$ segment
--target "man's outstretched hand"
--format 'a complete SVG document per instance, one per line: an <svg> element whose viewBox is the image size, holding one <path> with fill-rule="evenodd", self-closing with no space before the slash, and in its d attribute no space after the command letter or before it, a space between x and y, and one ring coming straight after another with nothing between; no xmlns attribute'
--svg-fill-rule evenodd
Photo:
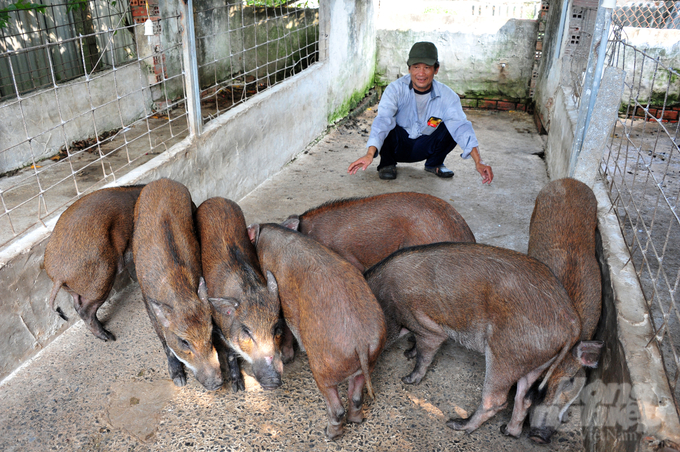
<svg viewBox="0 0 680 452"><path fill-rule="evenodd" d="M485 164L480 162L476 166L477 171L479 172L482 178L482 183L485 184L489 184L492 182L493 178L493 172L491 166Z"/></svg>
<svg viewBox="0 0 680 452"><path fill-rule="evenodd" d="M372 163L373 157L366 155L351 163L348 169L348 173L354 174L360 169L364 170Z"/></svg>
<svg viewBox="0 0 680 452"><path fill-rule="evenodd" d="M362 157L351 163L348 169L348 174L355 174L359 169L363 170L367 169L372 162L375 154L377 150L374 146L370 146L366 154Z"/></svg>

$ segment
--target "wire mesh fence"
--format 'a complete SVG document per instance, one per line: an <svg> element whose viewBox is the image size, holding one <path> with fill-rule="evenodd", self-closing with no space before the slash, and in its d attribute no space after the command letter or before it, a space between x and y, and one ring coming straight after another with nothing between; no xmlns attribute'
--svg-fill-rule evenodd
<svg viewBox="0 0 680 452"><path fill-rule="evenodd" d="M651 55L626 43L622 38L621 29L617 28L606 55L608 64L626 71L626 76L623 106L605 151L600 168L604 178L626 242L644 294L655 334L650 342L655 341L661 349L669 381L675 395L676 407L680 413L680 387L678 383L680 375L680 313L676 296L680 277L680 221L677 210L680 193L680 155L679 140L680 86L678 70L665 64L659 56Z"/></svg>
<svg viewBox="0 0 680 452"><path fill-rule="evenodd" d="M419 3L410 5L410 7L414 12L426 14L440 14L463 17L506 18L537 20L541 9L541 0L535 0L497 1L473 0L426 0Z"/></svg>
<svg viewBox="0 0 680 452"><path fill-rule="evenodd" d="M619 4L614 11L613 16L614 21L619 24L626 27L655 28L661 29L668 28L680 28L679 3L674 1L654 1L648 2L632 1L624 4Z"/></svg>
<svg viewBox="0 0 680 452"><path fill-rule="evenodd" d="M58 214L80 196L115 180L190 135L189 119L185 109L191 95L185 88L187 70L183 58L181 2L173 3L139 0L112 2L101 0L69 0L69 3L50 4L43 9L15 10L0 9L0 129L3 137L0 152L0 247ZM288 2L275 7L249 6L244 2L232 1L211 7L202 2L200 10L195 10L199 67L194 76L201 80L203 118L207 120L303 69L318 59L318 5L310 9L309 2ZM152 33L146 36L144 23L151 20ZM82 9L70 8L73 2L86 4Z"/></svg>
<svg viewBox="0 0 680 452"><path fill-rule="evenodd" d="M569 87L569 92L575 105L579 104L589 57L593 31L598 8L578 5L571 7L568 23L568 30L564 46L565 51L564 70L561 75L561 85ZM612 12L612 21L618 28L625 27L680 29L680 20L678 8L679 3L667 1L665 2L633 2L623 3L619 2Z"/></svg>
<svg viewBox="0 0 680 452"><path fill-rule="evenodd" d="M231 0L208 5L196 11L197 23L196 37L197 43L199 79L204 122L237 104L299 72L318 60L318 8L309 8L308 2L281 2L276 6L257 6L268 2L263 2Z"/></svg>
<svg viewBox="0 0 680 452"><path fill-rule="evenodd" d="M5 52L17 51L0 60L0 101L37 89L48 87L52 84L52 76L62 82L90 73L113 68L114 64L119 66L134 59L134 31L127 27L131 22L130 11L117 2L90 2L73 0L68 3L55 3L8 13L0 14L0 23L5 24L0 29L0 51ZM112 35L97 32L106 29L123 31ZM59 41L63 42L60 46L50 45ZM82 35L84 39L75 39Z"/></svg>

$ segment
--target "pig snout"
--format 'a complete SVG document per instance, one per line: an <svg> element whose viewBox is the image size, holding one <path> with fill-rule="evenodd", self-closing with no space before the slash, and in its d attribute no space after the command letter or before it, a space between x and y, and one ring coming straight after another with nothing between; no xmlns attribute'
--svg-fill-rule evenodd
<svg viewBox="0 0 680 452"><path fill-rule="evenodd" d="M262 388L266 390L272 390L281 386L282 381L281 377L283 369L283 364L280 358L276 356L266 356L266 357L253 361L252 366L256 379Z"/></svg>
<svg viewBox="0 0 680 452"><path fill-rule="evenodd" d="M194 368L185 362L185 363L193 372L196 378L207 390L214 391L220 389L223 385L223 380L218 356L216 351L213 347L213 352L205 363L198 368Z"/></svg>
<svg viewBox="0 0 680 452"><path fill-rule="evenodd" d="M555 429L551 427L544 427L540 428L531 428L529 432L529 438L533 441L539 444L548 444L551 442L551 438L555 431Z"/></svg>

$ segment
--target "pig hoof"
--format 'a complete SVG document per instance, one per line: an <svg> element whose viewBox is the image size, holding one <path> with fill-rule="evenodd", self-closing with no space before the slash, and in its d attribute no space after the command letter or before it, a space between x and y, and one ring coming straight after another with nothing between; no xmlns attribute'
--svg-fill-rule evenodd
<svg viewBox="0 0 680 452"><path fill-rule="evenodd" d="M521 430L519 434L514 434L508 430L507 424L503 424L502 426L501 424L500 431L501 433L507 436L518 438L520 436L521 432Z"/></svg>
<svg viewBox="0 0 680 452"><path fill-rule="evenodd" d="M337 439L342 436L344 432L343 429L342 425L336 426L328 425L326 428L326 433L328 440L333 441Z"/></svg>
<svg viewBox="0 0 680 452"><path fill-rule="evenodd" d="M365 419L362 412L358 412L356 413L349 413L347 417L347 421L353 423L361 424Z"/></svg>
<svg viewBox="0 0 680 452"><path fill-rule="evenodd" d="M59 306L58 308L57 306L56 311L61 318L66 321L68 321L69 320L65 313L63 311Z"/></svg>
<svg viewBox="0 0 680 452"><path fill-rule="evenodd" d="M465 430L469 420L468 419L456 418L451 418L450 420L446 422L446 425L450 428L454 430L460 431L461 430Z"/></svg>
<svg viewBox="0 0 680 452"><path fill-rule="evenodd" d="M416 357L417 355L417 351L415 345L414 346L404 351L404 356L408 359L410 360Z"/></svg>
<svg viewBox="0 0 680 452"><path fill-rule="evenodd" d="M235 380L232 380L232 391L234 392L238 392L239 390L244 391L245 391L245 383L243 378L242 377Z"/></svg>
<svg viewBox="0 0 680 452"><path fill-rule="evenodd" d="M281 351L282 359L283 364L287 364L293 361L293 360L295 356L294 348L292 347L282 347Z"/></svg>
<svg viewBox="0 0 680 452"><path fill-rule="evenodd" d="M423 377L419 377L413 373L402 378L402 381L406 384L411 384L416 385L420 383Z"/></svg>
<svg viewBox="0 0 680 452"><path fill-rule="evenodd" d="M179 387L182 387L186 385L186 376L184 375L177 375L172 377L174 384Z"/></svg>
<svg viewBox="0 0 680 452"><path fill-rule="evenodd" d="M541 444L547 444L551 443L551 437L554 432L554 429L550 429L532 428L529 432L529 438L536 443Z"/></svg>
<svg viewBox="0 0 680 452"><path fill-rule="evenodd" d="M101 330L100 334L95 335L100 339L101 339L105 341L116 341L116 337L113 334L106 330Z"/></svg>

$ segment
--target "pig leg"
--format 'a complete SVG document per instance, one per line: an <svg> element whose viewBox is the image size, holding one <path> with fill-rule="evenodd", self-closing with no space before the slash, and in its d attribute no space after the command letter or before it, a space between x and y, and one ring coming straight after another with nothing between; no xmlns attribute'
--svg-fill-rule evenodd
<svg viewBox="0 0 680 452"><path fill-rule="evenodd" d="M329 440L333 440L339 437L343 434L343 419L345 415L345 409L338 393L337 386L327 387L318 386L323 396L327 406L327 411L329 418L329 422L326 431L327 436Z"/></svg>
<svg viewBox="0 0 680 452"><path fill-rule="evenodd" d="M175 385L181 387L186 385L186 376L183 365L168 346L166 344L164 340L162 340L164 349L168 360L168 367L170 375Z"/></svg>
<svg viewBox="0 0 680 452"><path fill-rule="evenodd" d="M417 328L408 328L416 334L416 362L415 367L412 373L402 378L402 381L407 384L418 384L426 374L428 368L442 343L449 337L438 324L429 318L419 315L417 319L420 323Z"/></svg>
<svg viewBox="0 0 680 452"><path fill-rule="evenodd" d="M408 341L411 345L411 347L404 351L404 355L407 359L411 360L417 356L416 341L416 337L412 333L407 339Z"/></svg>
<svg viewBox="0 0 680 452"><path fill-rule="evenodd" d="M290 362L294 359L294 336L292 332L285 322L283 325L283 332L280 349L281 349L282 361L285 365Z"/></svg>
<svg viewBox="0 0 680 452"><path fill-rule="evenodd" d="M520 378L517 382L517 387L512 416L510 423L506 426L501 427L501 432L509 436L519 437L521 433L524 420L531 405L531 399L526 398L527 391L554 360L554 358Z"/></svg>
<svg viewBox="0 0 680 452"><path fill-rule="evenodd" d="M233 392L237 392L240 390L245 390L245 385L241 371L237 353L230 348L219 331L216 327L213 330L213 343L217 351L222 374L228 372L230 376Z"/></svg>
<svg viewBox="0 0 680 452"><path fill-rule="evenodd" d="M183 365L168 346L165 340L163 332L153 311L146 300L144 300L146 309L153 327L157 334L162 344L168 360L168 367L170 375L175 385L180 386L180 387L186 385L186 376Z"/></svg>
<svg viewBox="0 0 680 452"><path fill-rule="evenodd" d="M509 376L504 375L501 369L497 369L498 365L495 360L488 346L485 348L486 366L486 371L485 380L482 393L482 400L480 405L472 416L466 419L451 419L445 424L449 427L455 430L464 430L468 433L471 433L498 412L507 406L507 395L513 383L517 381L517 377L513 375Z"/></svg>
<svg viewBox="0 0 680 452"><path fill-rule="evenodd" d="M365 377L362 373L349 379L348 384L348 388L349 408L347 417L347 421L354 423L360 423L364 421L363 408L363 390L365 383Z"/></svg>
<svg viewBox="0 0 680 452"><path fill-rule="evenodd" d="M229 370L230 375L232 383L232 390L237 393L240 390L245 391L245 383L243 378L238 360L238 354L228 346L227 353L227 358Z"/></svg>
<svg viewBox="0 0 680 452"><path fill-rule="evenodd" d="M105 341L114 341L116 340L115 336L104 328L97 318L96 314L100 306L105 302L105 298L98 301L87 300L77 294L73 293L74 307L81 318L96 337Z"/></svg>

